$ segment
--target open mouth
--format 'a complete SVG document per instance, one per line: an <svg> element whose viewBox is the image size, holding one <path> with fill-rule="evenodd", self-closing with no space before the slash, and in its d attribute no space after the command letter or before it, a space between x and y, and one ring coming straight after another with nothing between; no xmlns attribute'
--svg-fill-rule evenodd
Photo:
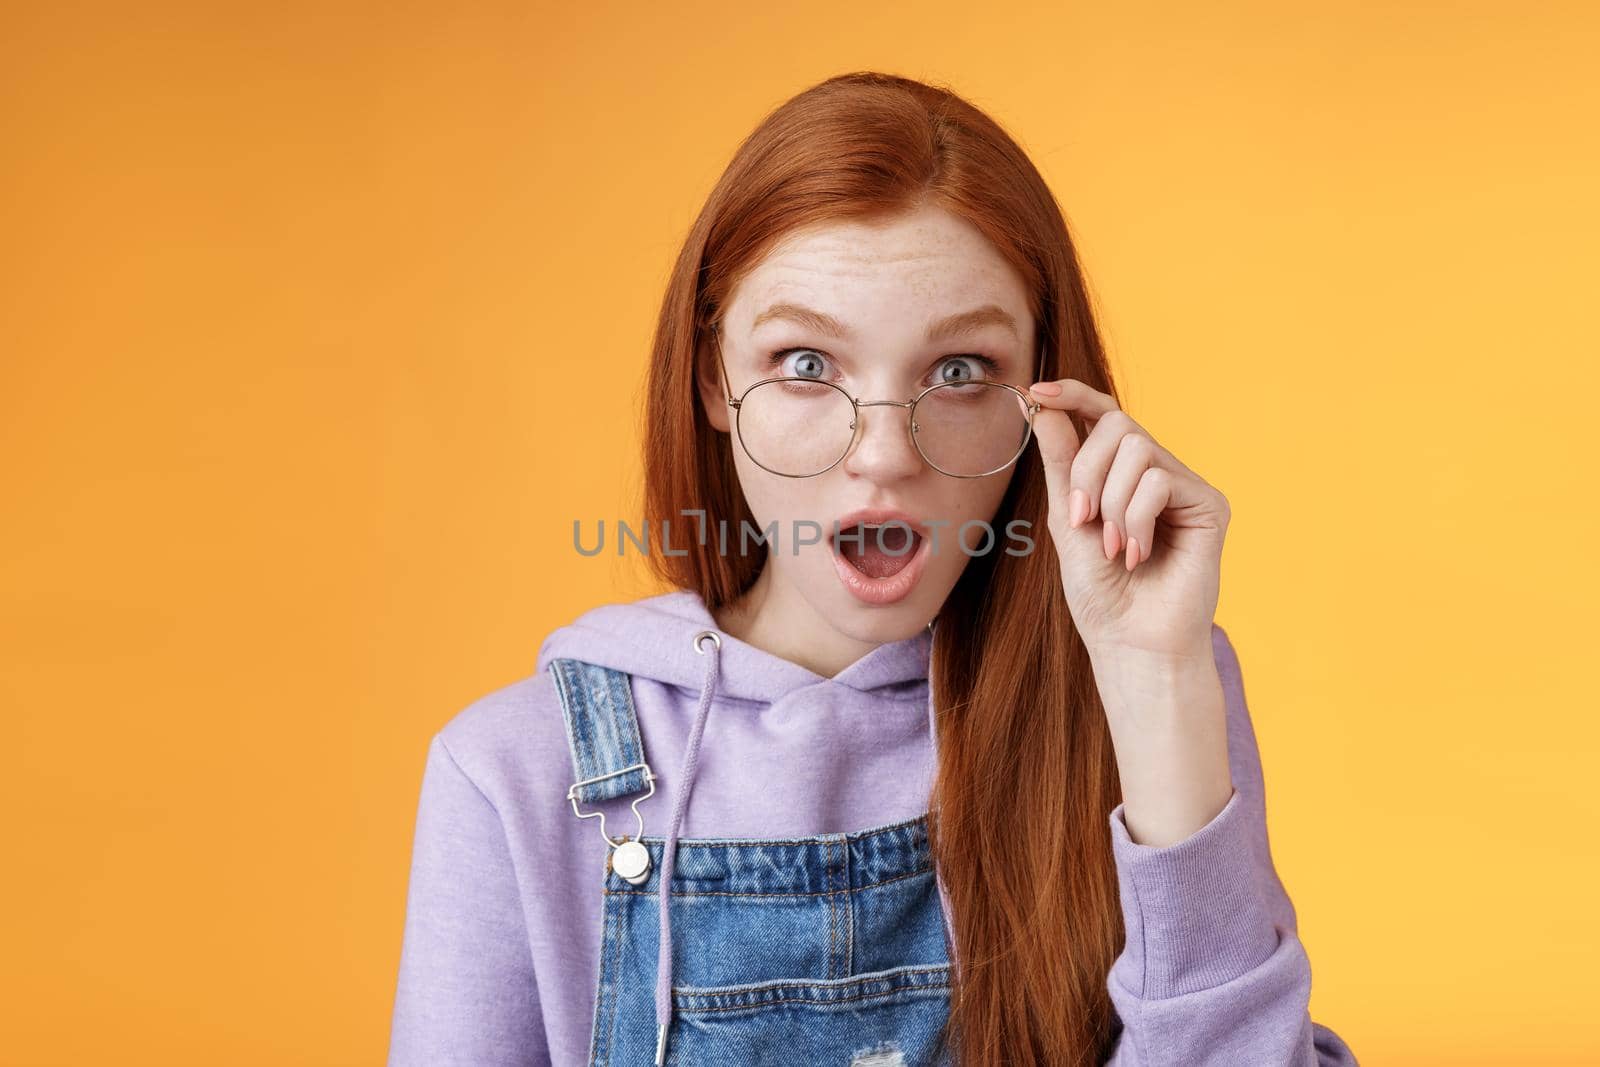
<svg viewBox="0 0 1600 1067"><path fill-rule="evenodd" d="M887 578L904 570L920 547L922 536L903 523L880 524L858 523L840 530L834 543L835 551L848 563L866 577L877 579Z"/></svg>
<svg viewBox="0 0 1600 1067"><path fill-rule="evenodd" d="M881 607L904 600L917 586L930 554L930 540L905 521L863 522L840 528L832 541L834 565L840 582L851 595L864 604Z"/></svg>

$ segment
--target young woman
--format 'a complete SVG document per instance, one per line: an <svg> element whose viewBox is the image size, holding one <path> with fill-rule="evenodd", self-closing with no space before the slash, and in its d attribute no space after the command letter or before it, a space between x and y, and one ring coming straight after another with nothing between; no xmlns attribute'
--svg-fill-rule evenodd
<svg viewBox="0 0 1600 1067"><path fill-rule="evenodd" d="M778 1064L892 1067L927 1064L1350 1064L1349 1047L1307 1015L1311 971L1266 839L1262 776L1236 654L1214 618L1228 501L1119 407L1068 230L1051 194L1020 148L988 117L943 88L862 72L826 80L775 110L741 146L693 227L670 280L653 349L645 456L647 537L631 531L673 591L592 610L545 638L534 675L472 703L433 737L423 782L389 1060L390 1064ZM575 551L594 551L590 523Z"/></svg>

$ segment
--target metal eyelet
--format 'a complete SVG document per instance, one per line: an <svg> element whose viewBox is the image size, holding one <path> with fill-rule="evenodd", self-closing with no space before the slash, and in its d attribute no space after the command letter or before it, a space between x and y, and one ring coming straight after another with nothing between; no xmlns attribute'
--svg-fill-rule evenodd
<svg viewBox="0 0 1600 1067"><path fill-rule="evenodd" d="M711 630L704 630L697 633L692 639L692 643L695 651L700 654L705 654L705 649L703 646L703 639L709 637L717 648L720 649L721 643L720 635Z"/></svg>

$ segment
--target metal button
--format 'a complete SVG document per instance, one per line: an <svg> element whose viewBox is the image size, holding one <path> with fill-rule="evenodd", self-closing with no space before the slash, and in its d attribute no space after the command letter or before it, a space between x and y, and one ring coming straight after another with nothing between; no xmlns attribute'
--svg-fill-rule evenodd
<svg viewBox="0 0 1600 1067"><path fill-rule="evenodd" d="M626 840L615 848L611 855L611 866L613 871L631 884L638 885L647 880L650 868L650 857L648 849L638 840Z"/></svg>

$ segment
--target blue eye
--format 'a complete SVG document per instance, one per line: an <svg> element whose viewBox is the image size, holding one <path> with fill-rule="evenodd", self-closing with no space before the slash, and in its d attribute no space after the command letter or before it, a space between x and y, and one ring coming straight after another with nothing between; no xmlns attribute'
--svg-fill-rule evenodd
<svg viewBox="0 0 1600 1067"><path fill-rule="evenodd" d="M939 364L936 370L934 384L953 382L985 380L996 374L998 367L997 361L989 357L975 354L948 357Z"/></svg>
<svg viewBox="0 0 1600 1067"><path fill-rule="evenodd" d="M782 350L772 354L771 361L780 376L787 376L822 379L826 371L826 357L814 349L802 348Z"/></svg>

